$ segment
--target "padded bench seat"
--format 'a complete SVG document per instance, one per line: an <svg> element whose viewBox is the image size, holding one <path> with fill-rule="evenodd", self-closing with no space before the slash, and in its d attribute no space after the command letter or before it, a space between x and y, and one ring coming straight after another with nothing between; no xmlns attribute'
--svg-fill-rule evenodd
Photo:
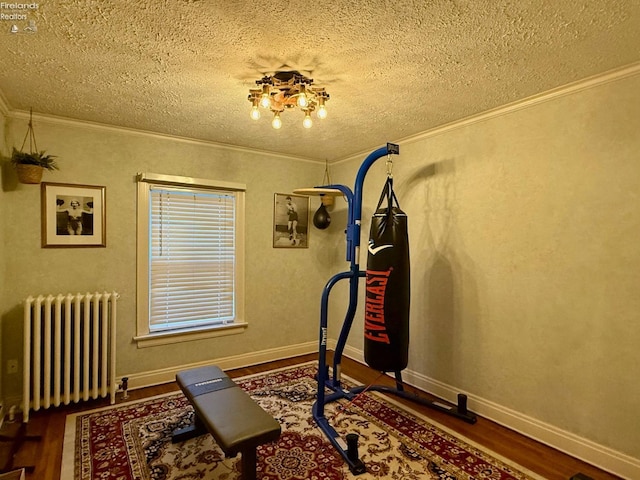
<svg viewBox="0 0 640 480"><path fill-rule="evenodd" d="M173 433L172 441L175 443L209 432L228 458L242 453L242 479L247 480L256 479L256 449L259 445L277 440L281 432L280 423L264 410L243 390L236 384L217 366L206 366L180 372L176 376L176 381L195 410L195 423L191 426Z"/></svg>

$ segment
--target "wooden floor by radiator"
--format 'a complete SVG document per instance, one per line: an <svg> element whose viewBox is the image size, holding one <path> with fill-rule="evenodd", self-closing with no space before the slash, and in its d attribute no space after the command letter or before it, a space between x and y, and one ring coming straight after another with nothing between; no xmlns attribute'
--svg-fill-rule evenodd
<svg viewBox="0 0 640 480"><path fill-rule="evenodd" d="M470 425L429 408L406 401L411 408L460 433L468 438L521 465L550 480L569 480L572 476L581 473L595 480L611 480L619 478L514 432L486 419L480 418L476 424ZM41 436L40 440L25 440L14 461L15 464L31 464L35 466L34 470L26 475L26 480L60 480L62 451L66 414L108 405L108 400L98 400L77 405L38 411L32 414L27 433ZM388 382L393 385L391 379L379 379L379 373L359 363L344 358L341 372L367 385L374 382L378 384ZM236 377L252 374L316 359L316 355L309 355L231 371L229 376ZM154 387L130 391L128 400L134 400L178 390L176 383L172 383ZM120 392L117 397L120 402Z"/></svg>

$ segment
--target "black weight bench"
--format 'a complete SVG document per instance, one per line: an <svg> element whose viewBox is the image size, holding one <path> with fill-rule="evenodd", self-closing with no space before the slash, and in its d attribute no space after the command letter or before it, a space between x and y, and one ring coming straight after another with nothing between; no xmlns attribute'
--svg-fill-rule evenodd
<svg viewBox="0 0 640 480"><path fill-rule="evenodd" d="M195 410L194 425L173 432L172 442L176 443L209 432L227 457L235 457L239 452L242 456L242 480L256 480L257 447L262 444L277 440L281 432L280 424L264 410L243 390L236 384L217 366L206 366L180 372L176 376L176 381Z"/></svg>

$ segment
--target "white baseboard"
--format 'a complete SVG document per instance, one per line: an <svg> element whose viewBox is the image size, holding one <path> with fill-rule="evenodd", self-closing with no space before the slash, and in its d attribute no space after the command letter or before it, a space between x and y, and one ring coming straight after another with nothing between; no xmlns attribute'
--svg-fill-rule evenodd
<svg viewBox="0 0 640 480"><path fill-rule="evenodd" d="M307 343L266 350L228 357L214 358L210 360L141 373L118 375L118 381L125 377L128 377L128 389L130 390L167 383L175 381L175 376L178 372L189 369L207 365L216 365L225 370L245 367L282 359L313 353L318 351L318 346L317 342L309 342Z"/></svg>
<svg viewBox="0 0 640 480"><path fill-rule="evenodd" d="M640 479L640 460L596 443L566 431L480 397L468 394L468 408L479 415L502 425L508 428L581 460L626 479ZM422 390L452 403L456 405L458 393L467 393L448 385L410 370L403 370L403 381ZM364 355L362 351L346 346L344 355L359 362L364 363Z"/></svg>

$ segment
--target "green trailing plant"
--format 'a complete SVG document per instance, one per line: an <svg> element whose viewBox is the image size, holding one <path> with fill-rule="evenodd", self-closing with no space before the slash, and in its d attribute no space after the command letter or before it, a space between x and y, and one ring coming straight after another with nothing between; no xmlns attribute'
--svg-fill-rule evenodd
<svg viewBox="0 0 640 480"><path fill-rule="evenodd" d="M36 165L51 171L59 169L55 160L56 156L47 154L44 150L39 152L32 152L30 153L19 151L14 146L11 158L11 162L14 166L23 165Z"/></svg>

